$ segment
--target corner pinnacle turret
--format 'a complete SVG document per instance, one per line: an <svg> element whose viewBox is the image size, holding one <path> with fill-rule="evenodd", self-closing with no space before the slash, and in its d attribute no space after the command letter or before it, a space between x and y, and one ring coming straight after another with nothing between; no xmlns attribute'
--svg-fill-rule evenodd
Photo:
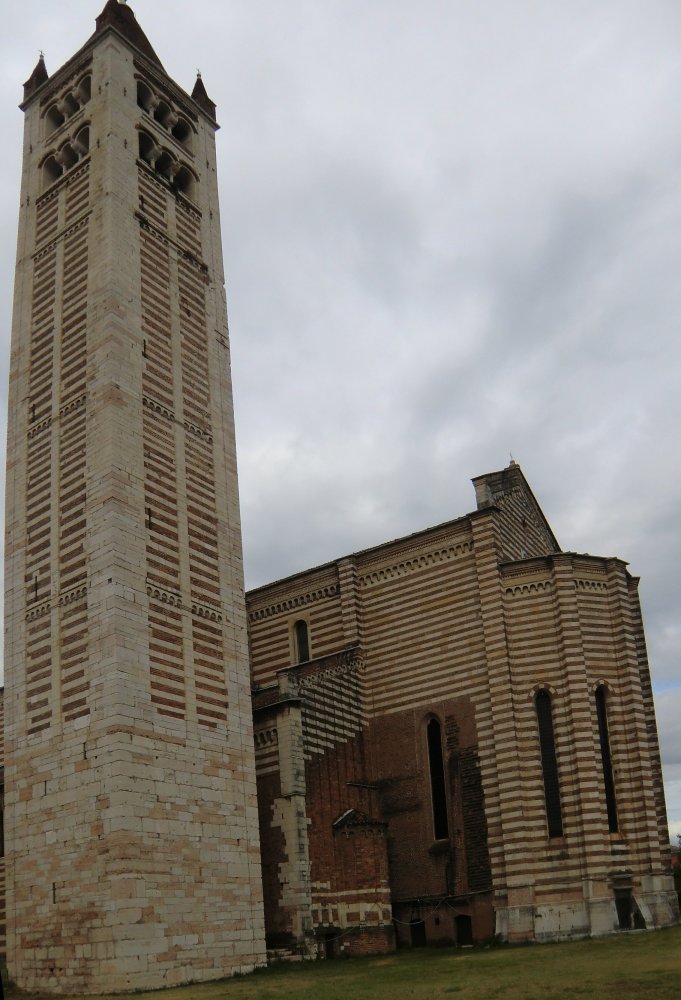
<svg viewBox="0 0 681 1000"><path fill-rule="evenodd" d="M200 71L198 71L197 78L191 96L194 101L203 111L207 113L212 120L216 122L216 104L209 97L202 79Z"/></svg>
<svg viewBox="0 0 681 1000"><path fill-rule="evenodd" d="M24 101L26 101L49 77L44 58L44 55L41 51L39 59L29 78L24 84Z"/></svg>

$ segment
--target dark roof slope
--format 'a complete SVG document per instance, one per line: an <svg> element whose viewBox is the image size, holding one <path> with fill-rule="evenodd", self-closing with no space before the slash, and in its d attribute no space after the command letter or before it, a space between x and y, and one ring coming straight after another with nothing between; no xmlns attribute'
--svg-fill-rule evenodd
<svg viewBox="0 0 681 1000"><path fill-rule="evenodd" d="M111 26L117 30L134 46L165 72L163 65L136 19L133 11L126 3L122 3L117 0L108 0L102 12L96 19L96 29L90 41L103 31L106 27Z"/></svg>

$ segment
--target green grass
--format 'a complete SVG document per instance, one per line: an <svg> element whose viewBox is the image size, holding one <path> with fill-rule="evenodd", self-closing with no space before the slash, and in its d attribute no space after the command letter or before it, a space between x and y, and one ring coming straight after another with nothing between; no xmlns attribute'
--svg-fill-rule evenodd
<svg viewBox="0 0 681 1000"><path fill-rule="evenodd" d="M629 934L601 940L518 947L505 946L467 950L421 950L362 959L311 962L276 966L249 976L198 986L189 986L160 993L129 995L136 1000L252 1000L378 1000L530 1000L681 1000L681 927L654 933Z"/></svg>

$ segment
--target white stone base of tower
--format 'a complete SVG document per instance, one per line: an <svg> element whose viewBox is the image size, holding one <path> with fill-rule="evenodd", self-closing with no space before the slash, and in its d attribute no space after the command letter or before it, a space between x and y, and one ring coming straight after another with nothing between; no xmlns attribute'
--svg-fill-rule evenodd
<svg viewBox="0 0 681 1000"><path fill-rule="evenodd" d="M218 978L264 965L262 905L254 886L259 885L258 843L248 840L257 823L255 797L243 794L243 761L223 747L192 744L191 739L147 737L130 729L93 738L75 729L55 754L52 740L13 763L10 793L18 798L12 813L32 834L22 838L19 829L9 858L11 915L9 923L8 962L11 977L23 990L86 993L136 990Z"/></svg>

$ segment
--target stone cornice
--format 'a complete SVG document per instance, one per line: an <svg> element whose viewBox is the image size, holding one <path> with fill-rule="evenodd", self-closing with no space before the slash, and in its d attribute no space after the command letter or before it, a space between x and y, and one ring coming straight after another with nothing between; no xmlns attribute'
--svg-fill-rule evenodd
<svg viewBox="0 0 681 1000"><path fill-rule="evenodd" d="M375 568L359 576L358 580L359 586L365 588L392 579L400 577L424 568L440 563L446 562L472 552L473 548L472 540L458 543L424 552L414 551L413 556L407 556L401 561Z"/></svg>
<svg viewBox="0 0 681 1000"><path fill-rule="evenodd" d="M248 612L248 619L253 622L262 620L279 614L291 612L301 607L337 596L339 589L337 584L330 584L316 589L303 592Z"/></svg>
<svg viewBox="0 0 681 1000"><path fill-rule="evenodd" d="M529 581L505 587L504 591L505 595L513 597L523 595L535 593L548 592L552 591L552 585L550 581L546 580L542 581Z"/></svg>

